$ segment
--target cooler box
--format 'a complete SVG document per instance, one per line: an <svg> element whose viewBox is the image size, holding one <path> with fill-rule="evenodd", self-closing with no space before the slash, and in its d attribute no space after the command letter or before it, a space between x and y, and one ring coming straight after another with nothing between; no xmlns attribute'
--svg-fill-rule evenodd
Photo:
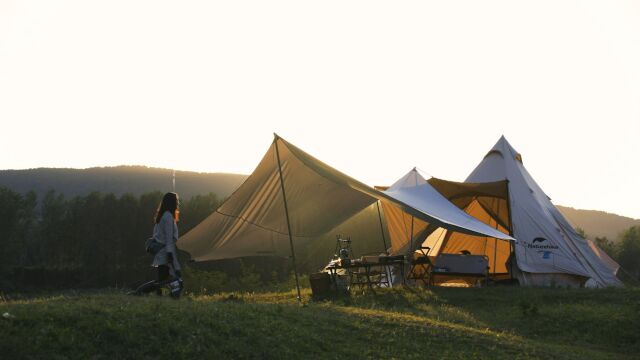
<svg viewBox="0 0 640 360"><path fill-rule="evenodd" d="M319 272L310 274L309 279L312 291L313 297L325 297L330 295L331 291L331 281L330 274L326 272Z"/></svg>

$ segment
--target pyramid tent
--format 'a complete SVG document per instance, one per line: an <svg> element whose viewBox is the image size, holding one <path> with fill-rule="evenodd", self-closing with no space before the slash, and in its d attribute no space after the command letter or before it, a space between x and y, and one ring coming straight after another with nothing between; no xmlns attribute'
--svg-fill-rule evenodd
<svg viewBox="0 0 640 360"><path fill-rule="evenodd" d="M276 135L272 144L255 170L235 192L212 214L179 240L178 246L189 253L194 260L200 261L253 256L273 256L288 257L308 253L319 247L318 242L327 240L326 234L337 226L365 211L370 213L379 201L430 224L469 234L506 238L510 237L482 223L471 218L441 197L434 203L397 194L380 192L328 166ZM384 242L376 240L380 247L380 251L385 251Z"/></svg>
<svg viewBox="0 0 640 360"><path fill-rule="evenodd" d="M489 264L489 277L510 277L510 273L507 268L507 262L511 253L512 246L511 241L503 241L508 239L485 236L472 235L431 225L396 208L383 204L383 209L393 251L398 253L413 252L420 245L428 247L428 255L434 257L441 253L456 254L467 253L486 256ZM477 185L461 184L462 190L457 184L433 178L427 180L414 168L385 191L388 194L406 193L432 203L434 198L439 199L452 207L451 211L456 212L462 209L470 220L479 220L500 233L509 233L508 228L490 220L486 217L479 217L477 212L469 212L469 208L479 208L477 201L487 202L486 196L492 196L497 194L506 193L506 182L492 183L478 187ZM466 283L464 278L447 277L441 282L454 283ZM455 184L456 193L446 192L447 187L443 187L443 183L450 184ZM500 207L506 208L506 201L498 199L490 199ZM468 192L472 194L471 199L465 196ZM433 279L435 283L441 283L440 279ZM471 279L474 284L475 279Z"/></svg>
<svg viewBox="0 0 640 360"><path fill-rule="evenodd" d="M390 241L390 253L395 255L402 254L408 254L414 251L420 242L419 240L424 237L429 228L429 223L415 217L388 203L382 203L381 207L383 211L386 228L388 232ZM393 183L391 187L376 187L377 189L385 191L397 192L401 190L428 184L415 168Z"/></svg>
<svg viewBox="0 0 640 360"><path fill-rule="evenodd" d="M521 155L502 136L499 140L465 181L470 188L485 189L495 187L493 194L486 194L477 205L477 212L483 213L483 216L475 216L486 223L493 222L498 229L512 234L518 241L515 245L515 266L513 270L522 285L548 286L553 285L595 286L600 287L622 285L615 274L618 267L613 260L596 250L597 246L582 238L562 215L524 167ZM446 197L455 202L454 196L442 189L448 185L451 190L456 188L455 183L442 182L439 186L437 181L433 183ZM507 194L500 193L500 182L506 181ZM464 188L456 190L464 193Z"/></svg>

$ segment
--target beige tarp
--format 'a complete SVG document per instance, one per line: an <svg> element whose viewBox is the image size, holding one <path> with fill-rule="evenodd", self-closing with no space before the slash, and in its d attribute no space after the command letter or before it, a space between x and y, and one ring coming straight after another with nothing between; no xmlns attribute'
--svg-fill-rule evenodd
<svg viewBox="0 0 640 360"><path fill-rule="evenodd" d="M416 218L397 208L387 203L382 203L387 226L391 242L391 254L406 254L409 250L409 245L413 250L420 244L413 244L424 237L423 235L427 230L429 223Z"/></svg>
<svg viewBox="0 0 640 360"><path fill-rule="evenodd" d="M280 138L276 138L256 169L219 209L179 240L179 247L190 253L194 260L210 260L251 256L290 256L291 252L280 181L276 149L277 143L285 186L292 233L295 238L295 245L301 252L312 244L313 240L375 202L375 198L353 189L366 186L323 166L316 159L300 159L308 156ZM321 172L338 179L333 181L321 176ZM306 166L308 162L312 162L313 167Z"/></svg>
<svg viewBox="0 0 640 360"><path fill-rule="evenodd" d="M434 225L472 234L508 237L466 215L444 199L437 199L429 203L409 197L403 200L376 190L324 164L281 138L276 138L256 169L219 209L178 241L180 248L190 253L193 259L198 261L251 256L290 256L292 252L287 226L282 189L284 185L296 257L305 258L319 255L313 249L326 249L335 244L334 233L326 234L340 224L369 208L369 215L373 205L380 201L387 206L392 206L416 218ZM380 251L384 251L384 244L377 239L373 242L380 245ZM280 181L279 164L282 170L283 182ZM369 233L374 222L368 220ZM399 197L407 195L400 192Z"/></svg>

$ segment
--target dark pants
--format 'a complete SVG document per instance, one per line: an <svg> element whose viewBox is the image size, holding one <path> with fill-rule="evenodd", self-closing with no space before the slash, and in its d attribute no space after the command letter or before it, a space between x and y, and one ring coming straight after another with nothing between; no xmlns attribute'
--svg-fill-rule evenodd
<svg viewBox="0 0 640 360"><path fill-rule="evenodd" d="M157 279L158 283L163 283L169 279L170 275L170 270L168 265L159 265L157 268Z"/></svg>
<svg viewBox="0 0 640 360"><path fill-rule="evenodd" d="M159 265L158 268L158 282L162 283L170 278L170 267L167 265ZM179 270L175 270L174 272L176 277L181 278L181 271Z"/></svg>
<svg viewBox="0 0 640 360"><path fill-rule="evenodd" d="M137 288L135 292L139 294L148 293L155 291L158 295L162 295L162 287L166 284L171 280L170 269L168 265L159 265L157 268L157 280L148 282L144 284ZM181 277L180 271L176 271L176 276Z"/></svg>
<svg viewBox="0 0 640 360"><path fill-rule="evenodd" d="M158 269L158 275L157 279L158 287L156 290L157 294L161 295L161 287L165 284L170 280L170 269L168 265L159 265L157 269ZM179 278L181 277L181 272L178 270L175 271L175 276Z"/></svg>
<svg viewBox="0 0 640 360"><path fill-rule="evenodd" d="M167 265L159 265L157 268L157 286L155 290L157 295L162 295L162 287L169 279L170 275L169 266Z"/></svg>

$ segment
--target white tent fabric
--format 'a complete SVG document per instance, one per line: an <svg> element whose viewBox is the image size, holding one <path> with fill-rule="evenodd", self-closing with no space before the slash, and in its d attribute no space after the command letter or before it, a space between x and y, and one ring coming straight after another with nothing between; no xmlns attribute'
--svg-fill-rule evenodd
<svg viewBox="0 0 640 360"><path fill-rule="evenodd" d="M414 168L399 179L388 188L384 192L392 192L400 190L404 188L409 188L427 184L427 180L420 174L416 168Z"/></svg>
<svg viewBox="0 0 640 360"><path fill-rule="evenodd" d="M550 281L556 281L562 274L583 278L582 282L592 279L598 287L622 285L615 275L616 266L606 263L594 251L588 242L579 235L561 214L523 166L521 155L509 144L505 138L501 138L470 175L465 182L478 183L508 180L509 201L512 223L512 234L518 241L515 248L517 266L522 272L518 278L523 285L548 285Z"/></svg>
<svg viewBox="0 0 640 360"><path fill-rule="evenodd" d="M437 211L431 211L432 216L445 224L455 224L460 229L449 229L464 233L473 234L480 234L491 237L506 240L515 240L510 236L505 234L479 221L473 217L462 211L443 196L427 182L421 184L416 186L393 186L383 192L391 197L422 211L430 211L427 209L437 209ZM417 173L414 169L412 173Z"/></svg>
<svg viewBox="0 0 640 360"><path fill-rule="evenodd" d="M593 241L588 239L587 240L590 247L593 251L600 259L610 270L612 273L617 274L621 266L614 260Z"/></svg>
<svg viewBox="0 0 640 360"><path fill-rule="evenodd" d="M388 188L384 193L417 209L437 209L437 213L432 213L441 223L450 224L457 224L457 228L448 229L460 233L478 236L485 236L505 240L514 240L513 238L493 228L469 215L454 205L441 194L420 175L418 171L414 168ZM395 254L414 250L416 246L415 242L423 240L426 235L439 227L436 226L429 227L424 221L416 221L409 215L395 211L388 206L384 206L390 233Z"/></svg>
<svg viewBox="0 0 640 360"><path fill-rule="evenodd" d="M280 256L287 257L292 255L282 190L283 185L288 207L291 231L296 252L314 248L314 242L337 225L379 201L393 206L419 219L441 227L471 234L494 236L502 238L509 237L479 223L470 222L460 210L457 214L451 211L451 204L446 204L439 199L432 204L424 201L416 202L403 193L387 194L376 190L328 166L277 136L271 146L256 169L219 209L180 239L178 244L181 249L189 252L193 260L199 261L252 256ZM283 184L279 181L282 168Z"/></svg>

